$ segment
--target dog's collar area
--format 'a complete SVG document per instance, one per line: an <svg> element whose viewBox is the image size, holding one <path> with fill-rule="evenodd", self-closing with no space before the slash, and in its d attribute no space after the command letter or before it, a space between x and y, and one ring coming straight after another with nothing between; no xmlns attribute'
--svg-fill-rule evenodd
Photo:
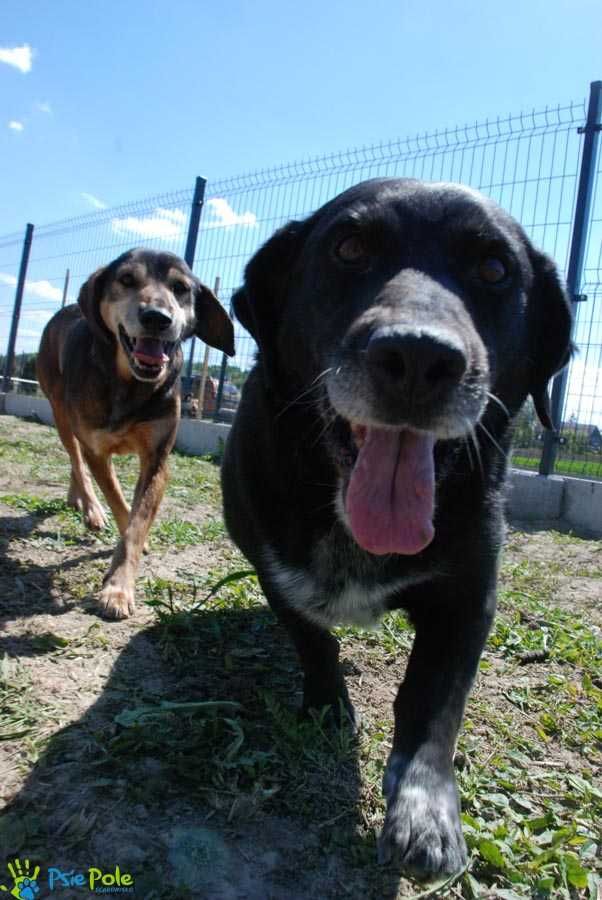
<svg viewBox="0 0 602 900"><path fill-rule="evenodd" d="M145 381L156 381L164 372L173 355L177 342L164 341L154 336L130 336L120 323L118 327L120 343L125 352L131 371L138 380Z"/></svg>

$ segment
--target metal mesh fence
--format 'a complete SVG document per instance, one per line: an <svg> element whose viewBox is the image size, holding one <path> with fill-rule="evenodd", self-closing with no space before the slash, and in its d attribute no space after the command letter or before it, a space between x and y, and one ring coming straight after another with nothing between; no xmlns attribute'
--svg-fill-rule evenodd
<svg viewBox="0 0 602 900"><path fill-rule="evenodd" d="M256 249L280 226L292 218L303 218L333 196L360 180L381 176L413 177L430 181L457 181L473 186L498 202L520 221L536 245L550 253L565 272L570 246L582 147L581 129L587 116L584 102L578 102L397 140L279 166L208 183L198 237L195 271L211 287L220 278L220 298L227 308L233 291L240 285L245 264ZM183 256L193 189L150 199L36 229L17 346L18 353L35 350L42 324L60 305L66 269L70 270L68 302L74 299L83 280L97 267L131 246L145 245L169 249ZM599 169L589 228L583 287L588 302L579 304L575 338L580 350L572 364L565 405L558 470L602 478L599 438L602 421L601 345L602 189ZM20 248L19 235L0 239L0 295L0 347L5 343ZM536 469L541 451L541 433L531 408L527 406L518 423L515 462ZM253 361L255 347L250 337L237 325L237 355L226 368L226 380L240 386ZM198 372L204 353L198 340L188 363ZM221 357L213 350L209 355L210 374L218 373Z"/></svg>
<svg viewBox="0 0 602 900"><path fill-rule="evenodd" d="M181 191L144 200L35 228L17 340L17 371L19 367L19 355L36 352L42 327L61 305L66 287L66 303L75 302L81 285L94 270L133 246L159 246L181 255L185 244L192 191ZM11 236L11 240L0 239L0 347L6 346L23 237Z"/></svg>
<svg viewBox="0 0 602 900"><path fill-rule="evenodd" d="M575 331L574 339L577 346L577 352L570 368L569 387L562 418L563 424L555 471L576 476L602 479L602 163L598 157L594 178L594 184L580 292L583 301L577 304Z"/></svg>

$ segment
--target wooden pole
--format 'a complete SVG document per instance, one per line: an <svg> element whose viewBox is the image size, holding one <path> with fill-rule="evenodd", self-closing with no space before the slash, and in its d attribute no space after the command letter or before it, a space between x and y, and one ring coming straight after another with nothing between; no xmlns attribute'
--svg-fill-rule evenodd
<svg viewBox="0 0 602 900"><path fill-rule="evenodd" d="M198 401L198 408L197 417L202 420L204 408L205 389L208 375L208 366L210 349L208 345L205 345L205 350L199 389L197 397ZM215 295L219 297L219 293L221 281L220 276L217 276L215 280L214 291Z"/></svg>

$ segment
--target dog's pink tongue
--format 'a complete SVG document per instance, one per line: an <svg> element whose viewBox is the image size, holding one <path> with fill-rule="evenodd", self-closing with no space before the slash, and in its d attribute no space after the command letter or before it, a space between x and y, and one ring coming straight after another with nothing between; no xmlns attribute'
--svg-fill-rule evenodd
<svg viewBox="0 0 602 900"><path fill-rule="evenodd" d="M346 499L346 509L354 538L363 549L374 554L416 554L426 547L434 537L433 519L434 507L434 466L433 451L435 439L432 435L405 430L397 431L381 428L368 428L350 479Z"/></svg>
<svg viewBox="0 0 602 900"><path fill-rule="evenodd" d="M136 359L148 365L159 366L170 360L163 350L163 343L160 339L146 337L137 339L133 354Z"/></svg>

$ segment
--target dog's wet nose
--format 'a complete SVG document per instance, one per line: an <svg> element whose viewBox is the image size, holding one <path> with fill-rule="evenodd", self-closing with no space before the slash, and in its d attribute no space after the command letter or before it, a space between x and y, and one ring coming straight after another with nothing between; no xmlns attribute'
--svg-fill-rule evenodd
<svg viewBox="0 0 602 900"><path fill-rule="evenodd" d="M139 320L142 325L147 331L155 333L165 331L172 323L172 316L167 312L161 309L154 307L147 306L140 308L138 314Z"/></svg>
<svg viewBox="0 0 602 900"><path fill-rule="evenodd" d="M367 362L374 378L385 387L393 387L410 391L415 400L426 400L444 390L453 388L459 382L467 368L467 360L463 348L450 336L427 330L409 330L401 326L384 326L375 330L370 337L366 349Z"/></svg>

